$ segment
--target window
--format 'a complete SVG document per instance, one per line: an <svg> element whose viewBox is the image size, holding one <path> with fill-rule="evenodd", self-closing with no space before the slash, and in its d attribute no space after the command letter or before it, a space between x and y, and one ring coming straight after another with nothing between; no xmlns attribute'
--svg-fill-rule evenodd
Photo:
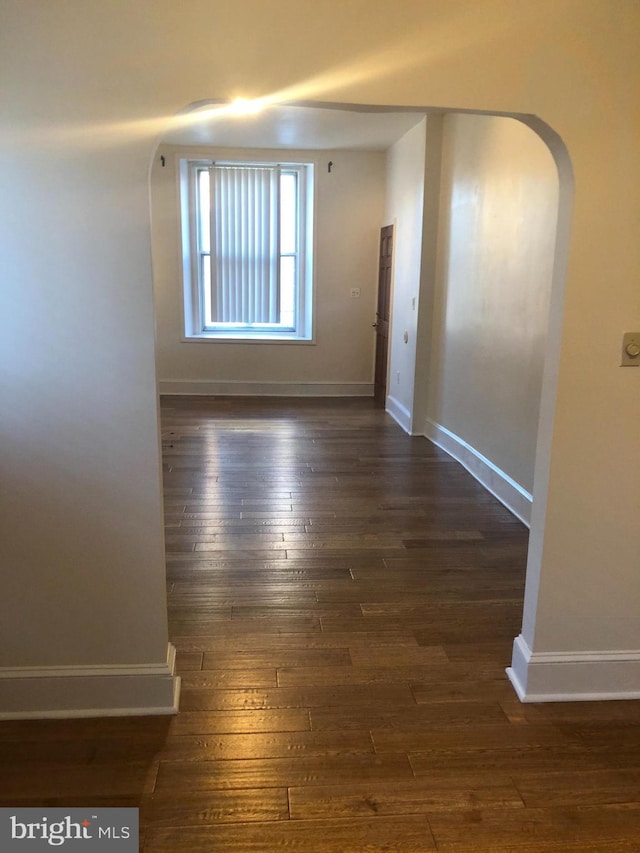
<svg viewBox="0 0 640 853"><path fill-rule="evenodd" d="M183 245L185 297L185 331L188 338L248 340L311 340L312 222L313 164L218 162L184 159L181 163Z"/></svg>

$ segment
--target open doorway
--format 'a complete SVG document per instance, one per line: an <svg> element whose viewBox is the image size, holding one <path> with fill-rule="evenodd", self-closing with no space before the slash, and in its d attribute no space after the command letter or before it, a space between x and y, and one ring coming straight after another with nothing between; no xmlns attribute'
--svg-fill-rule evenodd
<svg viewBox="0 0 640 853"><path fill-rule="evenodd" d="M188 136L166 136L157 152L152 171L152 191L160 388L166 393L299 396L373 396L374 340L371 330L377 295L377 244L380 227L396 221L395 268L390 335L390 384L386 391L386 409L408 432L428 436L459 460L520 518L528 522L533 496L533 468L545 468L548 460L536 452L545 359L554 358L557 341L548 342L546 328L552 284L557 305L561 302L565 246L556 242L560 189L556 164L545 142L516 117L450 113L436 116L381 108L337 109L289 105L262 125L254 116L248 130L222 123ZM238 150L258 161L268 155L286 161L312 159L318 179L314 192L326 215L316 216L312 338L297 342L185 340L183 292L179 284L182 266L176 233L179 228L179 160L184 147L195 157L233 158ZM483 284L504 289L490 306L486 294L474 290L476 313L468 323L452 306L452 285L461 282L453 262L468 270L484 263ZM515 405L516 414L526 416L527 435L526 460L517 420L501 419L500 396L509 386L526 390L526 407ZM524 465L528 479L525 483L482 441L482 432ZM391 128L390 135L370 144L355 142L351 123ZM509 384L494 380L500 375L488 368L478 377L476 352L488 354L509 371ZM476 217L471 240L457 240L455 215L466 205L469 219ZM449 370L462 351L474 383L477 405L463 388L466 369ZM517 256L521 248L531 249L531 218L545 221L545 233L527 255ZM462 430L446 420L455 401L467 407ZM484 406L499 429L487 425L487 416L478 434L466 431ZM533 170L521 147L524 138L539 159ZM503 174L495 166L514 154L514 166ZM529 271L527 298L522 298L522 263ZM503 223L499 206L506 197L513 205ZM456 171L461 162L472 163L475 174ZM333 147L320 146L321 129ZM542 208L537 206L541 189L547 191ZM498 398L482 392L480 379ZM520 358L524 338L528 348L526 359ZM549 423L552 413L548 406L542 415ZM532 325L531 305L535 304L536 322ZM565 194L564 222L570 202ZM537 170L544 159L544 178ZM462 264L465 246L471 251Z"/></svg>

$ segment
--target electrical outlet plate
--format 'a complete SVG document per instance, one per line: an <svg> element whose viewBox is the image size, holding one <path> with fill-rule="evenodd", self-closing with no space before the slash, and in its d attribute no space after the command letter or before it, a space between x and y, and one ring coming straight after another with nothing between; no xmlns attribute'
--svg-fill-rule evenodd
<svg viewBox="0 0 640 853"><path fill-rule="evenodd" d="M360 288L351 288L350 293L351 298L359 298L360 296Z"/></svg>
<svg viewBox="0 0 640 853"><path fill-rule="evenodd" d="M640 332L628 332L623 334L621 360L621 366L640 366Z"/></svg>

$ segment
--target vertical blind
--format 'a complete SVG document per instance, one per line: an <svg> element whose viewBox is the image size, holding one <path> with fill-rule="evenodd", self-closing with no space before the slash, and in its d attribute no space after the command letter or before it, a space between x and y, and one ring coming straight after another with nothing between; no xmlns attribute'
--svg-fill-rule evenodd
<svg viewBox="0 0 640 853"><path fill-rule="evenodd" d="M267 166L236 166L214 165L209 168L211 197L210 210L211 282L211 318L213 323L255 324L279 322L279 168Z"/></svg>

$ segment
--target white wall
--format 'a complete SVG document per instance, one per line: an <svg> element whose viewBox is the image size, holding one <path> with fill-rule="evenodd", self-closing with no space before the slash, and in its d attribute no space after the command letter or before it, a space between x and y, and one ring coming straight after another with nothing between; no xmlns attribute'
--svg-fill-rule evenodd
<svg viewBox="0 0 640 853"><path fill-rule="evenodd" d="M168 646L154 353L147 181L149 144L132 144L123 158L108 147L90 145L86 137L54 132L65 114L73 124L92 112L86 96L59 100L70 84L68 66L40 75L36 35L34 41L9 38L0 53L10 63L19 96L5 102L3 133L12 136L2 161L2 316L7 319L0 340L0 492L2 597L0 603L0 716L173 712L177 682L172 677L172 648ZM50 52L45 19L40 35Z"/></svg>
<svg viewBox="0 0 640 853"><path fill-rule="evenodd" d="M385 177L383 152L357 151L287 151L288 161L314 161L316 177L315 230L315 339L313 343L239 343L183 340L181 260L178 191L176 164L178 156L230 158L239 154L250 159L282 156L282 152L269 151L186 148L162 145L155 158L151 178L154 274L157 324L157 360L161 391L167 392L372 394L372 382L374 335L371 327L375 314L379 228L382 217ZM351 298L350 288L360 288L360 298ZM166 166L161 167L160 156L164 154ZM329 161L333 162L331 173L326 166Z"/></svg>
<svg viewBox="0 0 640 853"><path fill-rule="evenodd" d="M484 116L450 115L444 118L439 241L432 352L427 406L428 418L427 433L443 438L441 427L473 448L528 493L532 491L557 220L558 200L558 171L548 148L532 130L514 119Z"/></svg>
<svg viewBox="0 0 640 853"><path fill-rule="evenodd" d="M387 409L405 429L411 430L416 344L417 308L420 291L425 174L425 153L427 118L407 133L387 151L387 179L385 209L385 224L394 224L393 281L387 395Z"/></svg>
<svg viewBox="0 0 640 853"><path fill-rule="evenodd" d="M639 476L640 369L619 367L621 332L640 328L640 246L636 234L640 211L640 117L638 113L640 14L633 0L611 0L510 1L467 2L395 3L390 29L387 3L377 0L253 3L246 0L188 0L177 9L175 1L4 0L0 34L3 170L0 198L2 275L1 398L2 480L4 492L0 616L5 666L161 662L166 644L154 370L147 168L165 119L196 100L279 94L285 99L514 113L529 117L553 147L562 171L560 220L564 239L556 264L542 398L523 638L514 658L515 681L524 696L556 697L552 673L559 673L571 698L585 695L571 661L580 660L594 690L613 695L640 693L640 533L636 499ZM568 219L573 174L575 189L573 216ZM17 681L0 672L13 696Z"/></svg>

